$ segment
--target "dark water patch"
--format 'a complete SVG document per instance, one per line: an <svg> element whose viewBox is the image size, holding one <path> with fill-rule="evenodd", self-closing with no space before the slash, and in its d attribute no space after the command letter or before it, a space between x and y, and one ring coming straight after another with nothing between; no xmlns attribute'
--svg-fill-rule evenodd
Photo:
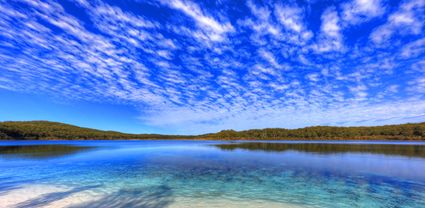
<svg viewBox="0 0 425 208"><path fill-rule="evenodd" d="M66 156L90 150L96 147L91 146L66 145L14 145L10 146L0 146L0 157L18 158L41 159L46 159Z"/></svg>
<svg viewBox="0 0 425 208"><path fill-rule="evenodd" d="M385 144L352 144L330 143L274 143L252 142L247 142L244 143L219 144L215 146L222 150L227 150L231 151L239 149L242 150L258 151L273 152L296 151L323 154L348 153L370 153L374 154L395 155L405 156L412 157L420 157L425 158L425 145L407 145Z"/></svg>

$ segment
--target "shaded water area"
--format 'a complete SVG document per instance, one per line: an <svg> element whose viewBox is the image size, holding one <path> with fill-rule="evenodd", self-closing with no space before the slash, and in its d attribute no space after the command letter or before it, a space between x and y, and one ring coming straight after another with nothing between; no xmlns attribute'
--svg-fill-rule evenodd
<svg viewBox="0 0 425 208"><path fill-rule="evenodd" d="M20 141L2 141L0 145L0 207L336 207L425 207L425 142L367 142L293 141L281 142L271 141L257 142L235 141Z"/></svg>
<svg viewBox="0 0 425 208"><path fill-rule="evenodd" d="M0 155L5 158L10 157L17 157L35 159L39 158L44 159L54 157L58 157L76 153L94 148L94 147L85 146L63 145L60 144L56 145L49 144L51 145L21 145L0 146Z"/></svg>

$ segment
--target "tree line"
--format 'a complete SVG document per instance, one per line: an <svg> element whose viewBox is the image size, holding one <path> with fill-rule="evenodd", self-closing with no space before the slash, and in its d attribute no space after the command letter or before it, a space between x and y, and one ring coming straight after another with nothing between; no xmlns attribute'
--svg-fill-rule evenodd
<svg viewBox="0 0 425 208"><path fill-rule="evenodd" d="M88 128L84 128L67 124L57 122L41 121L28 121L24 122L0 122L0 140L44 140L53 139L76 140L107 140L130 139L172 139L191 138L191 136L170 135L150 134L129 134L113 131L105 131Z"/></svg>
<svg viewBox="0 0 425 208"><path fill-rule="evenodd" d="M0 139L5 140L9 139L18 140L67 139L72 140L101 139L105 140L122 139L224 139L245 139L268 140L293 139L318 139L341 140L353 139L360 140L369 140L373 139L380 140L421 140L425 139L425 123L413 123L397 125L391 125L367 127L344 127L318 126L295 129L273 128L245 130L246 131L225 130L215 133L195 136L175 135L145 134L130 134L113 131L105 131L80 127L62 123L45 121L28 121L24 122L0 122Z"/></svg>
<svg viewBox="0 0 425 208"><path fill-rule="evenodd" d="M420 140L425 139L425 123L409 123L409 124L377 126L367 127L366 126L360 127L343 127L321 126L308 127L296 129L270 128L262 129L257 129L241 131L228 130L224 130L217 133L203 135L205 138L224 139L261 139L265 140L286 139L330 139L337 140L339 139L344 140L348 139L365 140L373 139L394 140Z"/></svg>

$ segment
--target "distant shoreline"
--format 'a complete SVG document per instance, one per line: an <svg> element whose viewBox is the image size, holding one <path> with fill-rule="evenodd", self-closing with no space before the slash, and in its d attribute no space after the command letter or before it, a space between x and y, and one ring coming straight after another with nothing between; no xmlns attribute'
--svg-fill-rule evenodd
<svg viewBox="0 0 425 208"><path fill-rule="evenodd" d="M105 131L94 129L81 127L57 122L43 121L12 121L8 122L0 122L0 140L236 140L259 141L264 140L287 141L297 141L301 140L312 141L319 140L342 141L351 140L362 141L379 140L386 141L390 140L399 141L425 141L425 123L413 123L394 125L374 126L366 127L364 126L356 127L315 126L296 129L271 128L247 130L243 131L225 130L215 133L199 135L172 135L150 134L131 134L112 131Z"/></svg>
<svg viewBox="0 0 425 208"><path fill-rule="evenodd" d="M408 144L418 142L425 142L425 139L401 139L397 140L381 139L324 139L214 139L209 139L37 139L33 140L23 139L0 139L0 142L35 142L39 141L56 142L79 141L83 142L85 141L89 142L102 141L117 141L117 142L121 141L125 142L126 141L160 141L198 141L202 142L203 141L232 142L236 143L243 142L268 142L266 143L280 142L313 143L319 143L334 142L336 143L341 142L345 143L349 142L358 143L371 143L369 144L378 143L391 143L398 142Z"/></svg>
<svg viewBox="0 0 425 208"><path fill-rule="evenodd" d="M302 141L309 141L307 142L316 141L372 141L370 142L377 141L375 142L384 141L382 142L389 141L387 142L395 141L393 142L400 141L410 142L421 141L425 141L425 138L377 138L373 137L367 138L274 138L268 139L246 138L199 138L196 137L192 138L144 138L126 139L122 138L106 139L97 138L87 139L60 138L50 138L26 139L12 138L4 139L0 139L0 141L149 141L168 140L173 141L171 140L182 141L243 141Z"/></svg>

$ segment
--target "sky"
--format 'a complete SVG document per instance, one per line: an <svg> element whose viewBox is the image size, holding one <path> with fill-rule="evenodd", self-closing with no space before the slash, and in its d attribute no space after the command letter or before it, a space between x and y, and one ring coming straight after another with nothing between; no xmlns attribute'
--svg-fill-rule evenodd
<svg viewBox="0 0 425 208"><path fill-rule="evenodd" d="M270 127L293 128L318 125L352 126L393 124L425 121L425 0L356 0L340 1L318 0L292 1L239 1L233 0L201 1L175 0L58 0L0 0L0 120L46 120L64 122L87 127L135 133L198 134L230 129L239 130Z"/></svg>

